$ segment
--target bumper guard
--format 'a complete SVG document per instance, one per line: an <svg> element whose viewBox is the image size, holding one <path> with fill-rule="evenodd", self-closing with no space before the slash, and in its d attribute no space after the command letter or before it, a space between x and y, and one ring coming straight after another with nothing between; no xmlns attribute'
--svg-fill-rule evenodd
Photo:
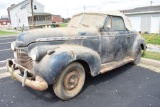
<svg viewBox="0 0 160 107"><path fill-rule="evenodd" d="M31 71L16 63L10 59L8 59L6 63L7 71L9 71L11 75L12 80L13 79L16 79L23 84L22 85L22 86L26 86L25 85L33 89L41 91L46 90L48 88L48 84L47 83L44 79L39 76L35 75L32 73L31 72ZM17 69L19 68L23 69L23 76L22 76L20 71Z"/></svg>

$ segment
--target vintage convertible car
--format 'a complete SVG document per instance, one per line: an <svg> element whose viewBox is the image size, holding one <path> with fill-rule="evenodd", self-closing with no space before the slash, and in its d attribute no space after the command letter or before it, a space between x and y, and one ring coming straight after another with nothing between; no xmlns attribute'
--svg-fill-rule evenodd
<svg viewBox="0 0 160 107"><path fill-rule="evenodd" d="M100 74L104 73L128 63L138 64L140 61L142 50L146 50L146 44L144 39L140 35L140 34L134 31L128 18L123 14L119 12L115 11L110 11L106 12L98 12L86 13L88 12L78 14L73 17L66 28L42 29L32 30L22 33L17 37L16 41L11 44L11 47L14 52L14 61L10 59L7 60L7 70L11 73L11 77L21 82L23 86L27 86L37 90L47 90L48 86L53 84L53 89L55 93L59 98L63 100L67 100L72 98L76 96L82 89L85 82L85 78L86 72L91 74L91 76L96 76Z"/></svg>

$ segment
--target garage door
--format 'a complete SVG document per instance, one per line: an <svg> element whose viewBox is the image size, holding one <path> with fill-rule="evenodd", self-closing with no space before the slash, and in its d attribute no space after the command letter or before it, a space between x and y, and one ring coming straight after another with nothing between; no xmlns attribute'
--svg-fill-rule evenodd
<svg viewBox="0 0 160 107"><path fill-rule="evenodd" d="M129 17L130 20L133 28L135 29L133 30L139 31L137 32L141 31L141 17L139 16L135 17Z"/></svg>
<svg viewBox="0 0 160 107"><path fill-rule="evenodd" d="M152 16L151 19L151 33L159 33L160 25L160 17L158 16Z"/></svg>

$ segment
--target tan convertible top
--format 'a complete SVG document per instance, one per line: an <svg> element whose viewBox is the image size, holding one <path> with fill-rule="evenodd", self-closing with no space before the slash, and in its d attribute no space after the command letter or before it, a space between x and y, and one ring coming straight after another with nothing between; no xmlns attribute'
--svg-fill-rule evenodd
<svg viewBox="0 0 160 107"><path fill-rule="evenodd" d="M133 31L134 29L132 27L130 20L127 18L129 17L127 17L122 13L118 11L106 11L104 12L85 12L78 14L74 15L73 17L83 14L93 14L97 15L95 14L100 15L108 15L119 16L123 18L124 20L125 25L127 29Z"/></svg>

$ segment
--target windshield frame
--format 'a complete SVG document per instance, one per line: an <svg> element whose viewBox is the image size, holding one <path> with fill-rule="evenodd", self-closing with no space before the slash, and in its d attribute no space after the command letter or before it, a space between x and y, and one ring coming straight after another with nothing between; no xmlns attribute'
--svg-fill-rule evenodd
<svg viewBox="0 0 160 107"><path fill-rule="evenodd" d="M69 23L67 27L73 27L78 28L83 26L84 27L96 27L98 23L99 24L104 24L105 21L107 16L106 14L91 13L83 13L73 16ZM89 20L92 16L94 18L95 17L96 19L96 16L99 20L97 22L97 19L93 20L95 19L89 21L93 21L91 22L95 21L95 23L94 24L82 23L84 20L83 20L86 16L84 15L88 15L90 18L89 18L85 20ZM75 21L77 17L77 19L79 20Z"/></svg>

